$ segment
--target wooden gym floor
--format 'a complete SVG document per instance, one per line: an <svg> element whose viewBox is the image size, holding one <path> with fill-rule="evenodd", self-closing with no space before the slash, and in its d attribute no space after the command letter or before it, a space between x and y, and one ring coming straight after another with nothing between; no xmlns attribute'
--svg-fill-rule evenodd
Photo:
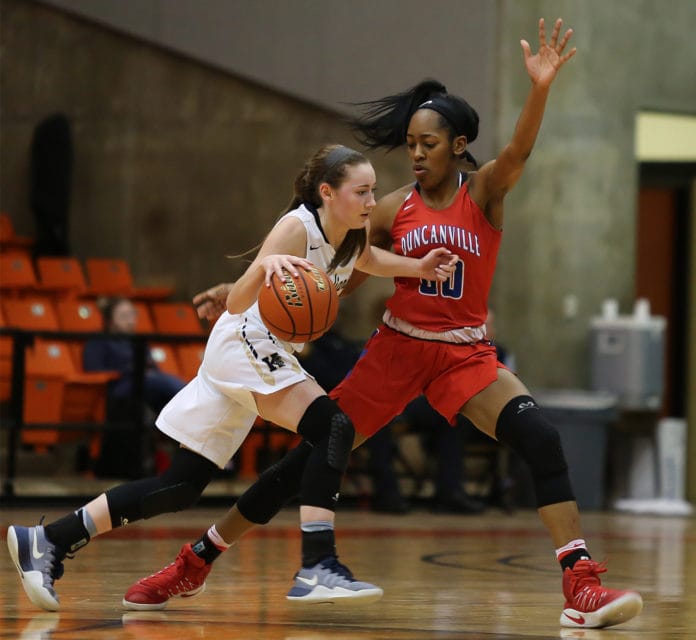
<svg viewBox="0 0 696 640"><path fill-rule="evenodd" d="M121 608L121 597L132 582L172 561L183 543L194 539L223 509L205 507L137 523L99 538L66 563L66 574L57 584L62 610L53 614L36 609L24 594L4 543L0 553L0 639L171 639L368 640L474 639L493 640L572 638L611 640L683 640L696 637L696 519L593 513L582 516L585 532L595 559L610 559L604 583L614 587L638 589L644 597L644 613L626 624L602 631L562 629L558 622L562 604L560 573L543 529L533 511L521 511L511 516L493 510L482 516L434 515L424 510L400 517L344 508L338 514L338 547L341 558L359 578L377 583L386 590L382 601L360 608L333 605L291 606L284 597L299 562L299 542L296 510L287 509L271 524L250 534L218 560L202 596L188 600L176 599L162 612L128 612ZM2 508L0 528L5 539L8 524L32 525L44 514L48 521L66 512L62 509Z"/></svg>

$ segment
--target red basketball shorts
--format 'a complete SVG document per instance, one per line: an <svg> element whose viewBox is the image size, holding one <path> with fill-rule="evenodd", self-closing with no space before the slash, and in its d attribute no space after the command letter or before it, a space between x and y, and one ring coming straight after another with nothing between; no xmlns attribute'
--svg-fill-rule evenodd
<svg viewBox="0 0 696 640"><path fill-rule="evenodd" d="M402 412L409 402L424 393L432 407L453 423L456 415L466 402L497 379L497 367L505 368L497 360L495 347L487 343L455 344L415 339L382 325L367 343L364 353L350 373L330 394L352 421L357 432L368 438Z"/></svg>

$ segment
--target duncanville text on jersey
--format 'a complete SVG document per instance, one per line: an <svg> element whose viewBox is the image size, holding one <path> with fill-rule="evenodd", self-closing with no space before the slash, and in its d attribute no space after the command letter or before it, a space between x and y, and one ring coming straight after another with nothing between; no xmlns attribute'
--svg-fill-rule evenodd
<svg viewBox="0 0 696 640"><path fill-rule="evenodd" d="M460 227L442 224L438 225L426 225L410 230L401 240L401 251L403 255L409 255L413 250L425 245L442 245L452 247L456 247L480 257L478 235Z"/></svg>

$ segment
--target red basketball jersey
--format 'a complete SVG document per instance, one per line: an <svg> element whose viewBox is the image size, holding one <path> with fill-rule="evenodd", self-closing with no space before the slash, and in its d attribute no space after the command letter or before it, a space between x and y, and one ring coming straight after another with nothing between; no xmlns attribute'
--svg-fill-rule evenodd
<svg viewBox="0 0 696 640"><path fill-rule="evenodd" d="M414 187L396 214L391 233L395 253L418 258L427 254L432 248L445 247L459 256L455 272L449 280L442 283L411 278L395 278L396 291L386 304L392 314L420 328L432 331L443 331L484 324L487 316L487 300L493 276L502 233L491 226L481 209L470 197L467 183L460 188L452 204L445 209L435 210L428 207Z"/></svg>

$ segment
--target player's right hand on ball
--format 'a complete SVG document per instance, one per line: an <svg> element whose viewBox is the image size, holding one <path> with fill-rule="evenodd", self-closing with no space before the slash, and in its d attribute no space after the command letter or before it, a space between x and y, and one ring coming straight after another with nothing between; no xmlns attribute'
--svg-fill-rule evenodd
<svg viewBox="0 0 696 640"><path fill-rule="evenodd" d="M280 279L284 279L283 269L295 277L299 276L298 268L311 269L314 265L308 259L297 256L286 254L271 254L263 258L260 263L261 268L265 270L265 286L270 288L271 279L274 274Z"/></svg>

